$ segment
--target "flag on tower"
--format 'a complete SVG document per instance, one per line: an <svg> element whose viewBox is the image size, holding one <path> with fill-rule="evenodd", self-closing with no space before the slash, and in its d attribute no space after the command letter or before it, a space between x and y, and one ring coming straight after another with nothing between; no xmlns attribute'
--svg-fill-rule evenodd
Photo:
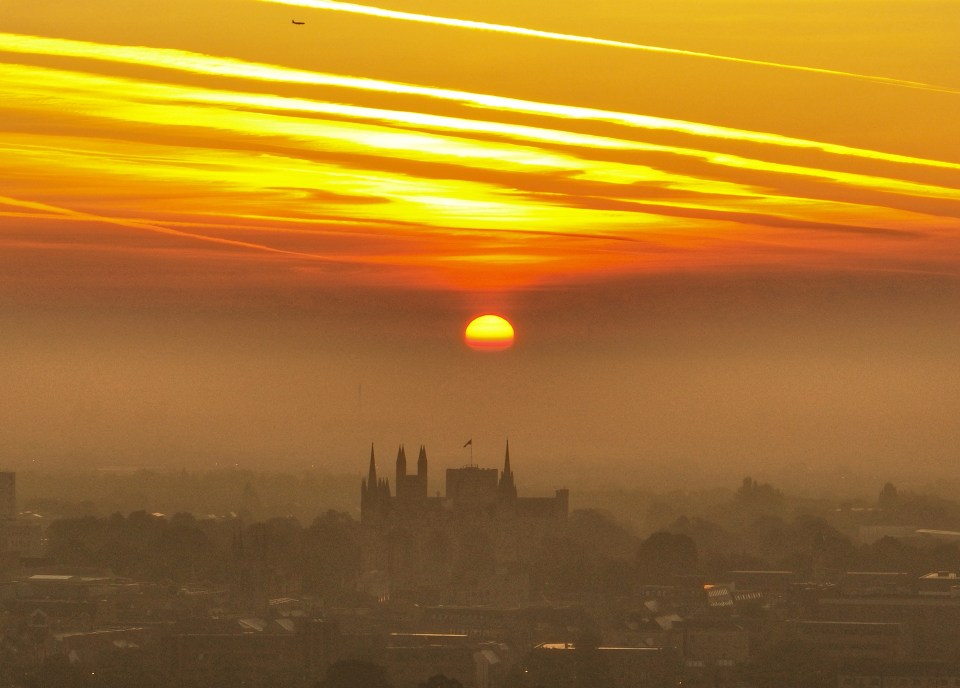
<svg viewBox="0 0 960 688"><path fill-rule="evenodd" d="M471 437L463 446L463 448L466 448L468 446L472 446L472 439Z"/></svg>

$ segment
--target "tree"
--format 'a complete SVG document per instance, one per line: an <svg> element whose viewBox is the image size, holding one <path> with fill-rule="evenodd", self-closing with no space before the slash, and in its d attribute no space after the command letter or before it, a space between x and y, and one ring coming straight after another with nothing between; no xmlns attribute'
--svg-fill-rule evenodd
<svg viewBox="0 0 960 688"><path fill-rule="evenodd" d="M637 555L638 572L642 583L657 584L670 584L677 575L696 573L698 566L698 554L695 542L687 535L660 531L653 534L640 544Z"/></svg>
<svg viewBox="0 0 960 688"><path fill-rule="evenodd" d="M339 599L352 593L361 570L361 554L359 524L347 514L329 510L322 516L315 519L311 526L304 531L304 587L307 591L321 595L328 601Z"/></svg>
<svg viewBox="0 0 960 688"><path fill-rule="evenodd" d="M883 487L879 495L878 502L878 507L884 511L891 511L897 507L899 499L897 488L891 483L887 482Z"/></svg>
<svg viewBox="0 0 960 688"><path fill-rule="evenodd" d="M548 596L588 593L595 593L616 595L622 593L623 581L632 576L636 551L640 541L637 536L607 513L592 509L574 511L570 514L566 528L561 535L548 535L540 541L531 572L535 588Z"/></svg>
<svg viewBox="0 0 960 688"><path fill-rule="evenodd" d="M893 572L902 572L918 574L924 573L921 554L916 547L899 539L886 536L864 547L862 555L865 560L864 570L869 570Z"/></svg>

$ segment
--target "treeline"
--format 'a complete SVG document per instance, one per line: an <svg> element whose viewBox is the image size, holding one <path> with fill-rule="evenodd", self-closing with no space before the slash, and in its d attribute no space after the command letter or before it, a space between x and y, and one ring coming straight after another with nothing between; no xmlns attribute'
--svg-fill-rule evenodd
<svg viewBox="0 0 960 688"><path fill-rule="evenodd" d="M801 509L776 487L747 478L727 500L710 503L699 513L677 515L645 538L600 511L586 510L572 512L567 530L547 541L537 571L542 590L568 594L586 593L615 595L624 591L624 580L639 584L663 585L676 583L679 577L699 576L721 582L731 570L790 570L805 578L851 571L902 572L917 576L936 570L960 571L960 542L926 537L884 537L870 544L860 544L857 535L859 526L912 524L916 528L960 529L960 505L949 500L909 493L901 493L888 483L874 504L852 508L848 505L806 503Z"/></svg>
<svg viewBox="0 0 960 688"><path fill-rule="evenodd" d="M155 470L113 471L17 471L18 508L54 518L72 518L86 516L107 516L113 513L128 513L140 510L168 514L185 513L224 516L234 513L248 521L282 517L293 517L308 523L329 508L349 512L358 509L359 476L329 474L319 469L293 473L231 469L203 471L159 471Z"/></svg>
<svg viewBox="0 0 960 688"><path fill-rule="evenodd" d="M893 571L919 575L935 570L960 570L960 543L937 539L885 537L871 544L858 543L856 525L895 524L914 520L918 527L953 528L960 524L960 508L956 503L901 493L888 484L872 507L855 510L835 506L815 511L791 509L780 489L747 478L726 502L713 504L705 514L680 515L645 537L600 510L582 509L571 512L566 526L543 540L530 570L533 592L551 599L587 594L616 595L624 593L626 584L672 584L680 576L701 576L720 581L731 570L788 569L803 577L847 571ZM253 522L248 518L199 518L182 512L165 518L138 511L122 516L68 518L53 522L48 530L48 554L57 564L108 569L120 576L179 584L191 583L228 584L242 567L269 571L274 578L295 582L303 592L333 599L352 594L361 571L359 523L346 513L330 510L303 526L297 518L270 518Z"/></svg>
<svg viewBox="0 0 960 688"><path fill-rule="evenodd" d="M305 527L295 518L277 518L246 524L239 519L198 519L188 514L176 514L168 518L137 511L125 516L118 514L100 518L90 516L54 521L48 529L48 558L63 566L105 569L119 576L174 585L191 584L225 586L237 582L238 573L268 571L272 578L296 582L302 592L333 600L352 596L360 569L360 545L359 524L347 514L330 510Z"/></svg>

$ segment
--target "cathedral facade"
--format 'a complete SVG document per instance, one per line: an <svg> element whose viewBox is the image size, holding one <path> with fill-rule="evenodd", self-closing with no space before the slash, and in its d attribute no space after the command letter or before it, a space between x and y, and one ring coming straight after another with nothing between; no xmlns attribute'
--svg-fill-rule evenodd
<svg viewBox="0 0 960 688"><path fill-rule="evenodd" d="M428 462L425 447L419 449L415 473L408 474L405 448L401 445L397 453L393 491L388 477L378 475L376 460L372 446L368 474L361 486L362 559L367 575L383 581L391 596L438 604L482 604L515 605L524 603L529 587L529 564L535 559L546 536L559 534L565 526L570 495L566 489L557 490L553 498L518 497L507 444L502 471L473 465L446 470L444 496L428 494Z"/></svg>

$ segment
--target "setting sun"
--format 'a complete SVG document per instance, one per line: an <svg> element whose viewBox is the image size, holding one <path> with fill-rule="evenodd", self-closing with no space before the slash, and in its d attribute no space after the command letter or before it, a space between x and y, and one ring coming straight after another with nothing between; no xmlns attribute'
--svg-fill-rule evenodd
<svg viewBox="0 0 960 688"><path fill-rule="evenodd" d="M500 316L488 314L474 318L467 326L464 335L466 343L475 350L490 351L500 351L511 347L514 341L514 329L510 322Z"/></svg>

